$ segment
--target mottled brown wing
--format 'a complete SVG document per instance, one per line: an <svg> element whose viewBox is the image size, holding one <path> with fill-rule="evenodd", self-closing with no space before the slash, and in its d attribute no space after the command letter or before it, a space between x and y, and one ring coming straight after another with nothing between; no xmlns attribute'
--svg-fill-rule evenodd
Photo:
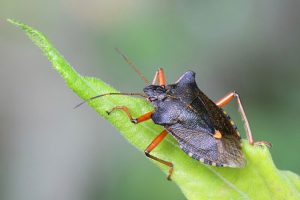
<svg viewBox="0 0 300 200"><path fill-rule="evenodd" d="M194 159L198 160L206 164L217 166L237 167L238 168L245 167L246 161L241 150L240 141L233 135L225 135L220 139L216 139L210 134L198 131L183 128L177 125L171 126L166 128L175 138L179 143L181 149L187 154Z"/></svg>

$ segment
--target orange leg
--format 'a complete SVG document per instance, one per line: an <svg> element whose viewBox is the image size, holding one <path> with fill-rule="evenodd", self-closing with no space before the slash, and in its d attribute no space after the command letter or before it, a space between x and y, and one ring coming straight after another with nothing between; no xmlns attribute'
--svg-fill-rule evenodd
<svg viewBox="0 0 300 200"><path fill-rule="evenodd" d="M153 85L158 81L158 85L161 86L165 86L166 84L166 80L163 69L161 68L159 68L156 72L154 78L152 82L152 86Z"/></svg>
<svg viewBox="0 0 300 200"><path fill-rule="evenodd" d="M146 156L161 163L166 165L170 167L169 171L169 175L167 177L168 180L171 180L171 176L173 171L173 164L170 162L168 162L154 156L150 155L150 153L166 136L168 134L166 130L164 130L158 135L144 151ZM115 110L123 110L127 115L131 122L137 124L147 120L150 119L153 113L153 111L146 113L143 115L137 118L133 118L130 112L129 111L128 107L124 106L117 106L106 112L109 114Z"/></svg>
<svg viewBox="0 0 300 200"><path fill-rule="evenodd" d="M150 144L144 151L146 156L152 159L170 167L169 169L169 173L167 177L168 180L171 180L171 176L173 172L173 163L166 161L152 155L150 155L150 153L166 136L168 134L166 130L163 130Z"/></svg>
<svg viewBox="0 0 300 200"><path fill-rule="evenodd" d="M128 108L129 107L123 106L117 106L113 108L109 111L107 111L107 114L109 114L115 110L123 110L125 112L132 123L137 124L147 120L151 119L151 117L153 113L153 111L146 113L141 116L137 118L133 118Z"/></svg>
<svg viewBox="0 0 300 200"><path fill-rule="evenodd" d="M247 138L249 142L251 145L256 144L260 145L263 144L269 147L271 147L271 143L264 141L254 142L253 136L251 130L250 125L245 112L239 96L237 92L236 93L235 91L228 94L217 102L216 105L222 108L223 107L228 104L231 100L235 98L238 105L239 110L241 115L242 120L243 120L246 132Z"/></svg>

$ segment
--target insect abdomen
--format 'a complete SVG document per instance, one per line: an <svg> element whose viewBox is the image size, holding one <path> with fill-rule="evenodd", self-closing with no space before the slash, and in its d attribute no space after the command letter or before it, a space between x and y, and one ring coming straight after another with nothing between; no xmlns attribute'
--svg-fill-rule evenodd
<svg viewBox="0 0 300 200"><path fill-rule="evenodd" d="M190 151L182 146L179 147L186 153L186 154L192 158L201 162L205 164L218 167L222 167L226 166L226 165L214 162L211 161L191 152L188 152Z"/></svg>

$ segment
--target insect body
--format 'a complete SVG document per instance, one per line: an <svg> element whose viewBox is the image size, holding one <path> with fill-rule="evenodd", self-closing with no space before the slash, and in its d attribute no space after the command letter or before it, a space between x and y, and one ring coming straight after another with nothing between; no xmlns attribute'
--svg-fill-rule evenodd
<svg viewBox="0 0 300 200"><path fill-rule="evenodd" d="M182 75L180 79L174 84L163 86L151 85L146 87L144 91L155 108L151 118L157 124L164 126L167 131L177 140L182 150L194 159L204 162L206 164L217 166L240 167L244 167L246 162L241 151L240 141L240 137L235 126L223 110L202 93L197 86L195 80L195 72L189 71Z"/></svg>
<svg viewBox="0 0 300 200"><path fill-rule="evenodd" d="M106 113L110 114L113 110L123 110L128 116L132 123L137 124L147 120L152 119L154 123L163 126L164 130L156 137L144 151L146 156L170 167L168 177L169 181L173 171L173 166L172 162L163 160L150 154L153 149L165 138L168 133L172 135L177 141L183 151L191 157L205 164L220 167L233 167L240 168L246 166L246 161L241 150L240 136L234 123L222 108L235 98L237 102L241 116L244 122L247 137L250 144L263 144L270 146L271 144L265 141L259 142L254 142L249 124L238 94L235 91L230 93L216 103L209 99L198 87L195 81L195 73L191 71L185 72L176 83L167 85L163 70L160 68L156 73L152 83L144 88L144 94L136 93L111 93L95 96L89 100L108 95L137 95L145 97L148 101L152 103L154 107L153 111L146 113L137 118L133 118L129 110L126 106L116 106Z"/></svg>

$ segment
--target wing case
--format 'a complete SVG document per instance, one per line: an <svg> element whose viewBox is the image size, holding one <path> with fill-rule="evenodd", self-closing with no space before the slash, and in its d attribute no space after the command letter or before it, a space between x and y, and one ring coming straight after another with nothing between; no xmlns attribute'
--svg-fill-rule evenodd
<svg viewBox="0 0 300 200"><path fill-rule="evenodd" d="M219 166L242 167L244 166L246 162L241 151L240 137L235 126L228 116L212 101L199 89L195 81L195 73L191 71L188 71L180 77L178 81L174 84L168 85L164 88L160 88L162 93L160 101L152 101L156 109L152 116L153 121L157 124L163 125L179 143L181 148L190 156L195 159L211 165ZM220 132L222 137L218 139L214 137L216 130Z"/></svg>

